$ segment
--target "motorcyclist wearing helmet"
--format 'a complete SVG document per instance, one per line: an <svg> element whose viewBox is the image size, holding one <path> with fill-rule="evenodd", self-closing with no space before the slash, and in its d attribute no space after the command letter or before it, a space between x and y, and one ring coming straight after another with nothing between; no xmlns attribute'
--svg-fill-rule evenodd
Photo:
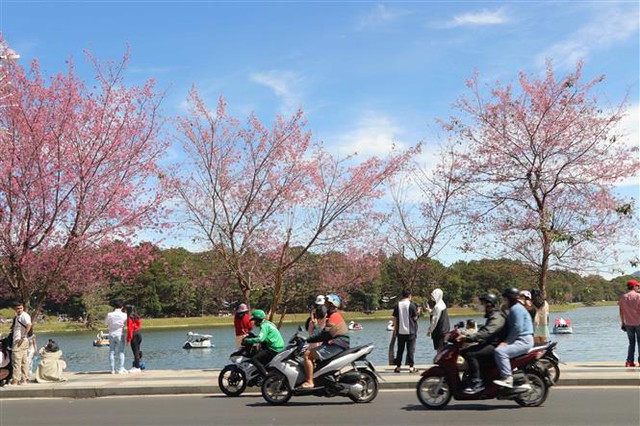
<svg viewBox="0 0 640 426"><path fill-rule="evenodd" d="M244 342L251 344L261 343L261 349L251 358L251 362L255 365L262 375L268 374L264 366L270 362L277 353L281 352L284 348L285 344L280 332L274 324L266 319L266 313L262 310L257 309L252 311L251 318L255 326L261 328L257 337L250 338L244 337Z"/></svg>
<svg viewBox="0 0 640 426"><path fill-rule="evenodd" d="M494 383L501 387L513 388L513 378L511 368L510 359L526 353L533 347L533 325L531 317L525 307L518 300L520 293L517 288L507 288L502 294L509 309L506 321L506 325L507 333L505 339L498 346L495 351L495 360L501 375L500 380L494 380Z"/></svg>
<svg viewBox="0 0 640 426"><path fill-rule="evenodd" d="M345 350L349 348L349 337L347 324L338 309L341 303L340 298L334 294L328 294L325 299L325 305L327 309L326 323L324 328L307 340L311 343L318 342L324 343L319 347L306 350L304 354L305 364L306 381L301 386L304 388L314 388L313 376L314 368L314 361L318 360L322 361L333 357Z"/></svg>
<svg viewBox="0 0 640 426"><path fill-rule="evenodd" d="M505 315L501 310L496 295L489 293L485 293L479 297L481 303L484 307L486 322L476 333L469 335L460 335L456 340L472 343L478 343L463 350L463 355L467 360L470 379L469 386L464 389L464 392L468 394L475 394L481 392L485 389L481 375L481 371L486 370L487 367L493 364L495 347L504 339L505 325L506 320Z"/></svg>

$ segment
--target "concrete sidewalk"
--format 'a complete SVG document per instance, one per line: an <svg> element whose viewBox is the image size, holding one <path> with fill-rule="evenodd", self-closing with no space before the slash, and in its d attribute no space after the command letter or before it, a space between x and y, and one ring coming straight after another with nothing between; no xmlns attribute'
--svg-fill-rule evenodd
<svg viewBox="0 0 640 426"><path fill-rule="evenodd" d="M123 375L113 375L108 372L66 373L67 382L41 384L32 382L28 384L17 386L7 386L0 388L0 398L43 398L50 397L73 398L91 398L107 396L179 394L221 394L217 384L218 370L146 370L142 372ZM585 363L560 364L561 376L557 386L640 386L640 368L625 368L621 362L585 362ZM380 382L380 389L414 389L420 376L419 373L428 367L427 365L417 366L418 373L410 374L406 368L400 373L393 373L393 367L385 366L375 366L383 378ZM247 392L259 392L259 388L249 388Z"/></svg>

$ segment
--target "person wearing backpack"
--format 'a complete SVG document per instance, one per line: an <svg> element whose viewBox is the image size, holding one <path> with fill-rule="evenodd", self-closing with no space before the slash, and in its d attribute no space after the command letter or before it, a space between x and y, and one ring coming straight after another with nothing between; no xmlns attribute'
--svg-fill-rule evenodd
<svg viewBox="0 0 640 426"><path fill-rule="evenodd" d="M10 384L15 385L20 385L28 383L29 377L28 353L27 352L30 344L29 337L32 333L32 325L30 315L25 311L24 306L21 302L16 302L15 307L16 315L13 321L12 330L13 337L12 350L12 360L13 368L12 379Z"/></svg>

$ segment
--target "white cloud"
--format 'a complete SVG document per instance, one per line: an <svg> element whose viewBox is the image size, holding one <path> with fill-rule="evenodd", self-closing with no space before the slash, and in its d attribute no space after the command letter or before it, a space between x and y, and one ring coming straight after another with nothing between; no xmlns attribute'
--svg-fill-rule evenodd
<svg viewBox="0 0 640 426"><path fill-rule="evenodd" d="M595 17L587 24L566 39L554 44L536 57L538 66L543 67L547 58L552 58L559 68L572 68L578 60L587 58L591 50L598 50L605 49L618 42L624 41L637 34L640 24L640 19L637 8L626 9L610 7L596 9Z"/></svg>
<svg viewBox="0 0 640 426"><path fill-rule="evenodd" d="M343 155L347 155L357 153L359 157L383 156L391 152L394 146L400 148L404 146L397 138L404 133L403 129L393 122L392 119L380 113L369 111L363 114L358 120L355 128L344 133L336 138L338 152Z"/></svg>
<svg viewBox="0 0 640 426"><path fill-rule="evenodd" d="M298 108L301 102L300 85L303 79L301 75L297 73L289 71L277 71L273 71L252 73L249 77L251 81L269 88L273 91L275 95L282 99L283 103L283 109L287 112L291 112Z"/></svg>
<svg viewBox="0 0 640 426"><path fill-rule="evenodd" d="M503 8L496 10L487 10L485 9L479 12L474 12L457 15L452 19L443 25L446 28L451 28L465 26L479 26L500 25L509 22L509 20Z"/></svg>
<svg viewBox="0 0 640 426"><path fill-rule="evenodd" d="M358 18L356 25L356 29L359 30L378 29L398 20L404 16L408 15L410 12L404 10L390 9L384 5L378 4L368 13Z"/></svg>
<svg viewBox="0 0 640 426"><path fill-rule="evenodd" d="M640 139L640 104L636 104L629 106L626 116L620 121L619 126L621 131L625 137L626 144L630 147L638 147ZM618 184L618 186L628 186L640 188L640 174L635 174L637 175L628 178ZM636 155L640 155L638 152Z"/></svg>

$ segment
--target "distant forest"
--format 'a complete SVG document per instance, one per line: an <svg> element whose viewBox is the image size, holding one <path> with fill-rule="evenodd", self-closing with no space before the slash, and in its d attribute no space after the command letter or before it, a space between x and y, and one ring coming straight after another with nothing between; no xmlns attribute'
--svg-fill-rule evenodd
<svg viewBox="0 0 640 426"><path fill-rule="evenodd" d="M214 252L192 253L183 249L158 250L156 260L131 282L114 281L90 293L73 295L64 303L47 302L45 312L51 315L63 314L71 318L101 318L110 309L109 302L118 298L137 307L139 313L146 317L184 317L228 314L241 300L241 293L229 274L224 273L222 261L217 263ZM479 295L485 292L500 293L502 289L512 286L522 289L536 288L536 274L531 268L519 262L507 259L485 260L459 261L447 267L436 261L430 260L421 265L411 287L417 304L426 304L432 289L442 288L447 306L475 305ZM414 261L397 256L379 255L378 270L373 279L328 289L322 281L323 274L306 272L290 277L283 303L279 307L279 311L303 312L308 310L316 295L331 292L339 294L345 300L345 310L368 312L392 307L401 291L406 285L406 270L414 266ZM597 275L584 276L568 271L552 270L548 279L547 300L552 304L579 302L588 303L616 300L625 290L625 282L631 276L621 276L609 281ZM250 304L255 307L267 308L271 299L270 288L266 285L251 294ZM310 254L301 265L322 265L324 255Z"/></svg>

